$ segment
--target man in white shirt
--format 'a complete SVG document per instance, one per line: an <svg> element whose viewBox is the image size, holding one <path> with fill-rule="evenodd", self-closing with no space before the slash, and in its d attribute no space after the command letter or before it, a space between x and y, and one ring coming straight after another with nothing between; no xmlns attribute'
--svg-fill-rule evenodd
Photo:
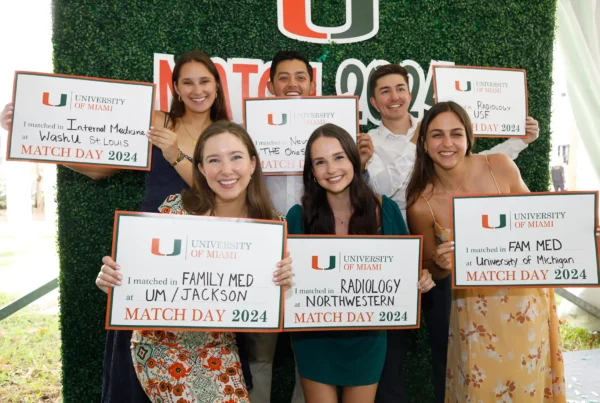
<svg viewBox="0 0 600 403"><path fill-rule="evenodd" d="M389 64L378 68L370 77L369 82L371 96L370 103L381 114L382 124L377 128L369 131L374 147L374 154L366 166L370 179L369 184L377 193L388 196L397 203L406 222L406 188L410 179L416 156L416 144L419 122L407 112L411 101L411 95L408 83L408 71L399 65ZM443 402L444 398L448 333L451 302L451 289L450 276L436 283L436 287L423 296L423 310L429 333L432 350L432 379L435 391L435 402ZM404 338L406 333L402 331L389 331L388 336L388 351L385 365L378 388L376 403L399 402L406 400L401 374L404 356ZM527 116L526 127L527 136L522 139L510 139L481 154L504 153L514 160L539 134L538 124L535 119Z"/></svg>
<svg viewBox="0 0 600 403"><path fill-rule="evenodd" d="M272 61L270 69L270 80L267 85L269 92L277 97L306 97L315 94L315 83L313 79L313 71L306 56L300 52L283 50L277 53ZM273 358L276 346L277 334L261 333L254 333L245 335L251 373L253 380L253 388L250 394L251 403L270 403ZM303 192L303 182L302 175L290 175L286 176L265 176L266 186L276 211L286 214L292 206L300 203ZM370 138L364 134L359 141L359 150L363 167L372 156L373 148ZM304 403L304 397L298 372L296 367L296 383L292 398L292 403Z"/></svg>

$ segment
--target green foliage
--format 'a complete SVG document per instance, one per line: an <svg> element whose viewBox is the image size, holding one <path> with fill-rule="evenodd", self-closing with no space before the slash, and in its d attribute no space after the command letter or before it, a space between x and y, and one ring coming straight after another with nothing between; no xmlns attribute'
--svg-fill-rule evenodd
<svg viewBox="0 0 600 403"><path fill-rule="evenodd" d="M427 70L430 60L447 60L463 65L496 66L526 69L529 86L529 113L540 122L540 139L523 152L517 161L526 182L533 191L547 190L549 182L551 72L556 0L516 0L497 2L470 0L380 0L380 31L374 39L360 43L323 45L301 42L284 37L277 28L276 2L260 0L176 0L168 2L155 0L53 0L54 67L57 73L152 82L154 52L178 54L199 47L212 55L224 58L247 57L269 60L279 49L294 49L304 52L311 60L323 60L323 94L335 94L335 74L340 63L347 58L357 58L366 65L375 58L397 63L407 59L415 60ZM63 375L64 402L99 401L104 340L105 296L95 288L94 282L102 256L110 253L113 213L115 209L136 210L140 204L143 193L143 174L128 172L97 182L61 167L58 179L59 230ZM415 402L431 401L428 361L429 354L424 329L413 333L417 358L409 359L407 384ZM313 2L315 24L334 26L344 23L345 0L321 0ZM280 354L275 372L279 375L290 357ZM478 143L479 150L493 146L499 140L483 140ZM273 402L284 401L278 391Z"/></svg>

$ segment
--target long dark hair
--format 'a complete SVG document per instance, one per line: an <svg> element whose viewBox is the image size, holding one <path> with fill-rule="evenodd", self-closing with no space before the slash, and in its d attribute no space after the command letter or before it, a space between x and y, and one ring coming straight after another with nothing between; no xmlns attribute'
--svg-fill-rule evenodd
<svg viewBox="0 0 600 403"><path fill-rule="evenodd" d="M261 167L261 163L255 146L245 129L237 124L226 120L222 120L214 123L203 131L195 148L193 159L193 183L190 189L182 192L183 208L193 214L202 215L210 212L214 212L216 203L214 191L210 188L206 179L197 166L203 165L203 154L206 143L210 138L223 133L229 133L240 139L247 149L250 159L255 158L256 166L249 183L246 194L246 204L248 212L248 218L261 219L273 219L273 208L265 185Z"/></svg>
<svg viewBox="0 0 600 403"><path fill-rule="evenodd" d="M416 145L416 158L410 180L406 190L406 198L408 207L415 203L419 196L425 189L428 184L433 183L436 176L433 160L425 151L425 141L428 128L431 122L440 114L446 112L452 112L459 118L465 129L467 140L467 149L465 155L469 157L474 146L474 138L471 121L466 111L459 105L451 100L447 102L440 102L436 104L425 114L421 124Z"/></svg>
<svg viewBox="0 0 600 403"><path fill-rule="evenodd" d="M345 130L333 124L325 124L314 131L308 140L305 151L305 159L303 175L304 189L304 194L302 198L303 218L303 227L306 234L335 234L335 224L333 212L328 202L326 190L317 183L312 170L312 145L319 137L328 137L337 139L353 166L354 176L349 186L350 199L353 211L349 224L348 234L364 235L368 234L372 235L378 233L380 220L377 215L380 208L378 197L369 187L362 176L359 152L356 144Z"/></svg>
<svg viewBox="0 0 600 403"><path fill-rule="evenodd" d="M215 80L217 89L217 95L210 109L210 117L213 122L220 120L228 120L225 98L221 81L217 68L210 58L205 52L198 50L194 50L183 53L178 59L172 72L172 79L174 87L179 80L182 67L186 64L192 62L197 62L203 64L209 71ZM183 101L179 100L179 96L175 93L172 99L169 113L169 117L172 123L172 127L175 127L178 119L184 115L186 110Z"/></svg>

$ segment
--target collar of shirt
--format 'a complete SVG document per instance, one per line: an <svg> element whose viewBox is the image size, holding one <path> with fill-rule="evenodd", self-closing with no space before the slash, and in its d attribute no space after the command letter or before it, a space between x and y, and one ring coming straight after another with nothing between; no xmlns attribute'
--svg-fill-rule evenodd
<svg viewBox="0 0 600 403"><path fill-rule="evenodd" d="M395 134L390 131L383 123L375 130L373 138L382 141L388 139L392 139L398 141L409 142L415 134L419 121L409 116L409 118L411 121L411 126L408 130L406 134Z"/></svg>

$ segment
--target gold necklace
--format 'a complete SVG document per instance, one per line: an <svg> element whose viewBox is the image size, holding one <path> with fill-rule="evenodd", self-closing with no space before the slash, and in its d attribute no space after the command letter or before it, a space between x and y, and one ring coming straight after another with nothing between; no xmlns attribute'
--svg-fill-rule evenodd
<svg viewBox="0 0 600 403"><path fill-rule="evenodd" d="M337 218L340 222L343 226L345 222L345 220L346 220L351 216L351 212L347 214L344 218L340 218L334 214L334 218Z"/></svg>
<svg viewBox="0 0 600 403"><path fill-rule="evenodd" d="M460 189L463 185L465 181L468 176L470 169L470 165L469 165L466 170L466 173L463 179L457 188L452 190L453 194L454 193ZM440 180L440 179L436 177L436 179L438 182L446 192L448 195L452 196L452 195L446 188Z"/></svg>
<svg viewBox="0 0 600 403"><path fill-rule="evenodd" d="M183 121L183 125L186 132L188 136L192 139L194 147L195 145L196 147L197 139L198 138L194 138L190 133L187 128L187 123L182 120Z"/></svg>

